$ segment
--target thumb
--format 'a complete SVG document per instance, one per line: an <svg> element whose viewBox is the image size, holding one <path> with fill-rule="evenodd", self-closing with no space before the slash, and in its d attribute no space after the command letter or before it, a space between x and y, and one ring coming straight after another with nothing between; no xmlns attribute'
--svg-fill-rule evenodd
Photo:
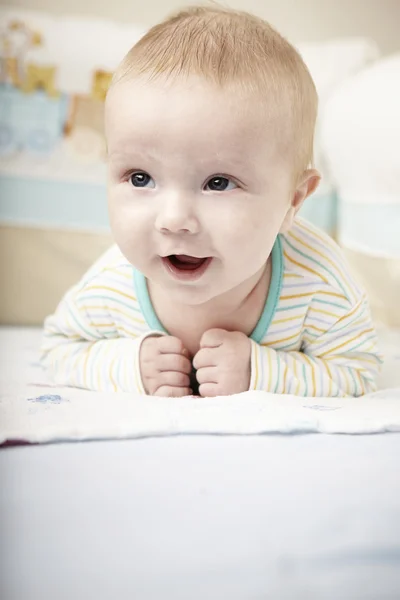
<svg viewBox="0 0 400 600"><path fill-rule="evenodd" d="M202 337L200 341L200 348L213 348L221 346L225 339L228 332L222 329L212 329L205 332Z"/></svg>

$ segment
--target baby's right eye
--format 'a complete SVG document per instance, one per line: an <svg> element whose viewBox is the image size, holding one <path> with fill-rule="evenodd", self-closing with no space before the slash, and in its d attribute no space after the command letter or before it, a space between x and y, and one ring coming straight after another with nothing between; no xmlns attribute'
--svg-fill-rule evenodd
<svg viewBox="0 0 400 600"><path fill-rule="evenodd" d="M143 172L135 172L130 175L129 180L132 185L133 186L139 188L144 188L148 187L153 188L155 187L155 183L154 181L147 173Z"/></svg>

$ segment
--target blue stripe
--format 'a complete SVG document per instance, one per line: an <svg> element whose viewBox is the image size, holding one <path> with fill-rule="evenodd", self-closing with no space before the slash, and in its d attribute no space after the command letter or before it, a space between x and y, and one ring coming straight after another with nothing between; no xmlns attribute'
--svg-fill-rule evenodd
<svg viewBox="0 0 400 600"><path fill-rule="evenodd" d="M277 307L276 312L288 311L289 310L307 307L310 305L307 303L303 304L293 305L292 306L284 307ZM298 316L297 314L296 316Z"/></svg>
<svg viewBox="0 0 400 600"><path fill-rule="evenodd" d="M341 282L335 274L327 267L314 258L309 254L307 254L299 249L289 242L288 238L286 236L285 241L292 250L313 263L317 265L317 266L325 271L334 278L336 282L347 298L346 291Z"/></svg>
<svg viewBox="0 0 400 600"><path fill-rule="evenodd" d="M303 363L302 368L303 374L303 378L305 385L305 396L308 396L308 389L307 378L306 367L305 363Z"/></svg>
<svg viewBox="0 0 400 600"><path fill-rule="evenodd" d="M347 307L337 303L319 299L320 298L312 298L312 302L317 302L321 304L325 304L327 305L334 306L343 310L347 310L349 309L348 305Z"/></svg>

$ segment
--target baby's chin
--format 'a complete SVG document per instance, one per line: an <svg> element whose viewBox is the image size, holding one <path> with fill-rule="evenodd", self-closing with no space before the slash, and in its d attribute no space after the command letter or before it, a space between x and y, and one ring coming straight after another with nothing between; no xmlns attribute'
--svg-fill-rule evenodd
<svg viewBox="0 0 400 600"><path fill-rule="evenodd" d="M204 306L227 292L227 290L220 289L211 283L200 285L181 285L176 283L161 281L163 282L153 282L168 295L169 299L177 304L196 307Z"/></svg>

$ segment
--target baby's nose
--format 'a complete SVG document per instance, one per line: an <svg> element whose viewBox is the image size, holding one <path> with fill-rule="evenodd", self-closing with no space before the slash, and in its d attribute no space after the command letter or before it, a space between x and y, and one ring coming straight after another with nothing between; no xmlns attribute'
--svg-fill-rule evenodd
<svg viewBox="0 0 400 600"><path fill-rule="evenodd" d="M155 225L157 230L163 233L179 234L180 233L187 233L194 234L199 232L199 224L193 205L189 200L179 196L173 196L165 199L162 203L161 209L158 212Z"/></svg>

